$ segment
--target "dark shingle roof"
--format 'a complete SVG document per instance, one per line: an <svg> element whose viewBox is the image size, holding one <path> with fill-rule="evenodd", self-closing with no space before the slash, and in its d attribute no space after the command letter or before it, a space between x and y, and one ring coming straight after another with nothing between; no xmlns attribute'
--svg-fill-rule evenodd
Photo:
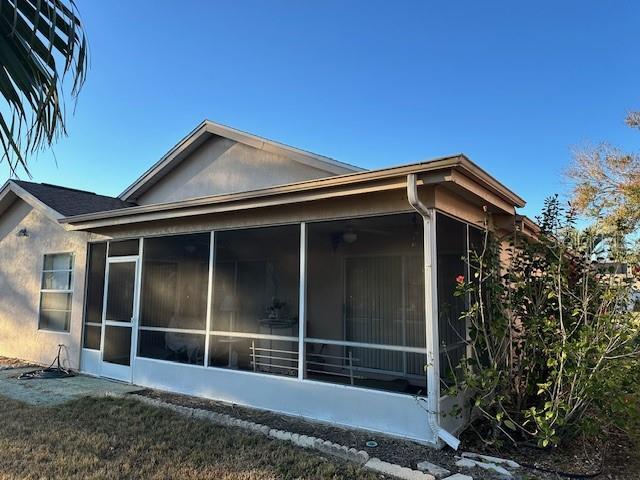
<svg viewBox="0 0 640 480"><path fill-rule="evenodd" d="M49 207L55 210L64 216L71 216L125 208L135 205L129 202L125 202L117 198L95 194L95 193L42 183L36 183L18 180L11 180L16 184L45 204Z"/></svg>

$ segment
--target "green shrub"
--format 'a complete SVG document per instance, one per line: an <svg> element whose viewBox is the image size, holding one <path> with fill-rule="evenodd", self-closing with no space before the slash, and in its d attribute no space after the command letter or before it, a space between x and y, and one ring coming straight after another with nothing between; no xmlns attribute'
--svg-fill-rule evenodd
<svg viewBox="0 0 640 480"><path fill-rule="evenodd" d="M539 221L541 232L536 240L524 238L517 233L506 239L497 239L486 230L483 250L474 254L471 263L472 278L459 283L455 294L468 297L468 308L463 314L469 325L468 350L471 354L458 367L458 378L448 393L455 396L464 391L465 407L489 424L488 441L533 442L542 447L553 446L579 432L593 432L637 413L637 376L640 322L630 306L635 280L627 275L613 275L602 261L602 237L575 229L573 215L560 207L556 197L548 199ZM499 265L500 250L506 248L510 260L509 265Z"/></svg>

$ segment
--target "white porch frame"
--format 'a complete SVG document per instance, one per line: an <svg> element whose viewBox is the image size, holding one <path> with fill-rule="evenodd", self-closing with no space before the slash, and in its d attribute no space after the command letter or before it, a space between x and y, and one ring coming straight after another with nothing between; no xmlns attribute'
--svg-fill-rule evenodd
<svg viewBox="0 0 640 480"><path fill-rule="evenodd" d="M435 209L430 209L430 216L423 216L425 295L425 330L426 348L419 348L356 342L346 342L306 337L307 287L307 236L308 222L298 222L300 229L299 256L299 325L297 337L211 330L215 272L215 250L216 232L224 230L175 233L157 236L187 235L201 233L210 233L210 241L206 323L205 330L173 329L140 326L138 320L132 330L131 381L139 385L158 388L246 405L390 434L423 442L437 444L437 434L424 416L430 411L424 404L439 404L440 395L439 380L439 344L438 335L436 241ZM310 343L331 344L421 354L426 354L427 397L418 397L406 394L307 379L305 373L306 345ZM232 370L222 367L209 366L211 336L267 339L298 342L297 376L281 376L249 371ZM204 365L192 365L138 356L138 330L168 331L205 335ZM137 278L137 295L134 314L139 318L142 275L142 265L144 238L139 236L140 243ZM98 354L102 357L105 323L103 319L100 352L83 349L83 357ZM286 384L292 386L291 397L285 400L277 395ZM349 218L368 218L380 215L363 215ZM333 408L343 409L338 415ZM403 210L394 214L412 213ZM254 228L264 228L271 225L261 225ZM104 280L108 274L108 261Z"/></svg>

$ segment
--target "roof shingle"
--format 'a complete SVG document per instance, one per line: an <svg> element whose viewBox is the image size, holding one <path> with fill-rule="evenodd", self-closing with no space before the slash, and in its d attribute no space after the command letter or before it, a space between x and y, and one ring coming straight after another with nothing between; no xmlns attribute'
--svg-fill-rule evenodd
<svg viewBox="0 0 640 480"><path fill-rule="evenodd" d="M129 202L125 202L117 198L95 194L95 193L42 183L37 183L18 180L11 180L16 184L22 188L52 209L58 212L64 216L71 216L125 208L136 205Z"/></svg>

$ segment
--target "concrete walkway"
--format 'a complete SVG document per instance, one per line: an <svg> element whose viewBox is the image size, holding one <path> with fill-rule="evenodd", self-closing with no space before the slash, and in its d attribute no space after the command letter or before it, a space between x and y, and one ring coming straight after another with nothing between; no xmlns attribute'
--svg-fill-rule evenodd
<svg viewBox="0 0 640 480"><path fill-rule="evenodd" d="M0 370L0 395L34 405L55 405L86 396L103 396L109 394L122 394L141 390L140 387L114 381L82 375L59 379L32 379L18 380L17 377L22 373L32 371L40 367L28 367L26 368L13 368Z"/></svg>

